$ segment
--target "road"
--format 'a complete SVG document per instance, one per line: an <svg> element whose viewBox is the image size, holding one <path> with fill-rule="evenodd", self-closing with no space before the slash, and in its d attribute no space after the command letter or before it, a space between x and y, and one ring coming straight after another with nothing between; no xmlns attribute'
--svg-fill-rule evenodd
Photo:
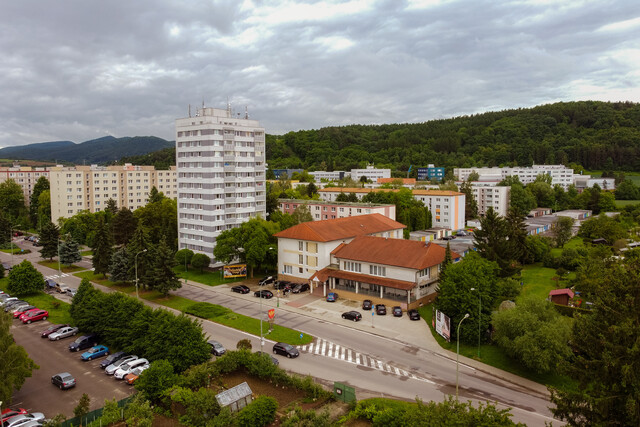
<svg viewBox="0 0 640 427"><path fill-rule="evenodd" d="M336 380L356 387L358 398L378 396L441 401L449 395L455 395L456 373L456 364L454 360L429 350L305 315L279 310L278 324L296 329L318 338L313 347L301 348L301 357L289 360L279 357L282 367L290 371L312 376L330 385ZM511 407L514 420L533 426L542 425L546 422L555 421L549 409L550 403L547 396L460 363L459 374L459 395L461 400L486 401L496 402L500 407ZM205 295L197 288L189 286L180 291L181 295L222 305L242 314L254 317L260 317L260 301L247 300L232 294ZM260 347L260 338L206 320L203 324L204 331L228 348L234 348L239 339L250 337L254 350ZM30 259L45 276L55 276L59 272L37 264L39 257L37 252L20 257ZM77 287L81 280L74 276L67 276L60 280L70 287ZM275 305L275 300L263 301L264 307ZM267 340L265 351L271 351L272 342ZM9 255L2 253L2 262L9 262ZM90 263L83 261L79 265L90 269Z"/></svg>

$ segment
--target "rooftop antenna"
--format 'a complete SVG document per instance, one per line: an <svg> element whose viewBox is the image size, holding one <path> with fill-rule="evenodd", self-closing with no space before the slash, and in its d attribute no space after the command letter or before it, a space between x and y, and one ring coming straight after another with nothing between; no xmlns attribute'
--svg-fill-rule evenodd
<svg viewBox="0 0 640 427"><path fill-rule="evenodd" d="M188 110L188 115L190 119L191 116L191 106L189 103Z"/></svg>
<svg viewBox="0 0 640 427"><path fill-rule="evenodd" d="M204 98L203 96L202 103L202 107L204 110L205 106L205 103Z"/></svg>
<svg viewBox="0 0 640 427"><path fill-rule="evenodd" d="M244 119L249 119L248 108L249 107L245 106L245 114Z"/></svg>
<svg viewBox="0 0 640 427"><path fill-rule="evenodd" d="M227 117L230 118L232 117L231 105L229 101L229 97L227 97Z"/></svg>

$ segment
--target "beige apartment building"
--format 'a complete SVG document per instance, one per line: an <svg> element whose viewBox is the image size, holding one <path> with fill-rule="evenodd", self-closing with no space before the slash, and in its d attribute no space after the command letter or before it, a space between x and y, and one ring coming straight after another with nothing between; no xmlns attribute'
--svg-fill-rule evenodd
<svg viewBox="0 0 640 427"><path fill-rule="evenodd" d="M0 182L4 182L10 179L14 180L22 188L24 196L25 204L29 206L34 187L39 178L43 176L48 179L49 177L49 172L47 168L41 167L31 168L33 167L22 167L18 165L11 167L4 167L0 168Z"/></svg>
<svg viewBox="0 0 640 427"><path fill-rule="evenodd" d="M84 210L94 213L104 210L109 199L115 200L119 209L123 207L133 210L145 205L148 201L150 191L154 187L168 197L177 199L177 191L176 168L172 167L168 170L157 170L152 166L139 166L127 164L121 166L96 166L98 165L68 167L58 166L50 168L49 173L51 192L51 210L52 220L55 224L61 217L68 218Z"/></svg>

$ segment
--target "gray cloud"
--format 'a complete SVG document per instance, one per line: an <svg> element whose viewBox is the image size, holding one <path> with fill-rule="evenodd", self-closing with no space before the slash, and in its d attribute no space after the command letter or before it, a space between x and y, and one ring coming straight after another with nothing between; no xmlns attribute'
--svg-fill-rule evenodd
<svg viewBox="0 0 640 427"><path fill-rule="evenodd" d="M527 107L549 102L585 99L640 101L640 48L640 12L633 1L592 2L502 1L426 1L423 8L416 2L360 0L344 1L212 1L192 2L139 0L40 2L30 0L4 3L0 6L0 53L0 90L4 102L0 106L0 147L67 138L78 142L108 134L116 136L151 135L174 139L173 120L186 116L188 104L224 107L228 96L236 110L242 113L246 104L252 117L260 120L269 133L351 124L413 122L507 108Z"/></svg>

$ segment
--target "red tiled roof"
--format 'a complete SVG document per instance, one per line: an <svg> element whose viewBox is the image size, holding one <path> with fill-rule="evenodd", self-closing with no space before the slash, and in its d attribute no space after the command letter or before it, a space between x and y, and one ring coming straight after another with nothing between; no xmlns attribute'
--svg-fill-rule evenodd
<svg viewBox="0 0 640 427"><path fill-rule="evenodd" d="M331 277L373 284L404 290L408 290L412 289L416 286L416 282L411 282L362 274L328 268L324 268L313 275L310 279L312 282L315 277L322 282L326 281L329 277Z"/></svg>
<svg viewBox="0 0 640 427"><path fill-rule="evenodd" d="M560 295L565 295L565 294L569 295L569 298L573 298L574 297L574 293L571 289L565 288L563 289L552 290L549 292L549 296Z"/></svg>
<svg viewBox="0 0 640 427"><path fill-rule="evenodd" d="M326 242L350 238L358 236L406 228L406 226L383 215L377 214L362 215L326 220L305 222L292 227L275 234L274 236L280 238L287 238L310 241Z"/></svg>
<svg viewBox="0 0 640 427"><path fill-rule="evenodd" d="M380 237L364 236L358 236L351 242L333 251L333 255L338 258L386 265L390 265L419 270L440 264L444 261L446 249L436 244L410 240L398 239L388 239ZM452 251L451 255L453 259L459 258L460 255Z"/></svg>
<svg viewBox="0 0 640 427"><path fill-rule="evenodd" d="M413 178L378 178L376 183L393 183L399 181L400 181L404 184L415 184L417 179Z"/></svg>
<svg viewBox="0 0 640 427"><path fill-rule="evenodd" d="M373 188L341 187L327 187L318 190L318 192L330 192L353 193L360 193L383 192L396 192L400 190L396 189ZM464 194L464 193L447 190L420 190L414 189L412 191L413 195L438 196L460 196Z"/></svg>

